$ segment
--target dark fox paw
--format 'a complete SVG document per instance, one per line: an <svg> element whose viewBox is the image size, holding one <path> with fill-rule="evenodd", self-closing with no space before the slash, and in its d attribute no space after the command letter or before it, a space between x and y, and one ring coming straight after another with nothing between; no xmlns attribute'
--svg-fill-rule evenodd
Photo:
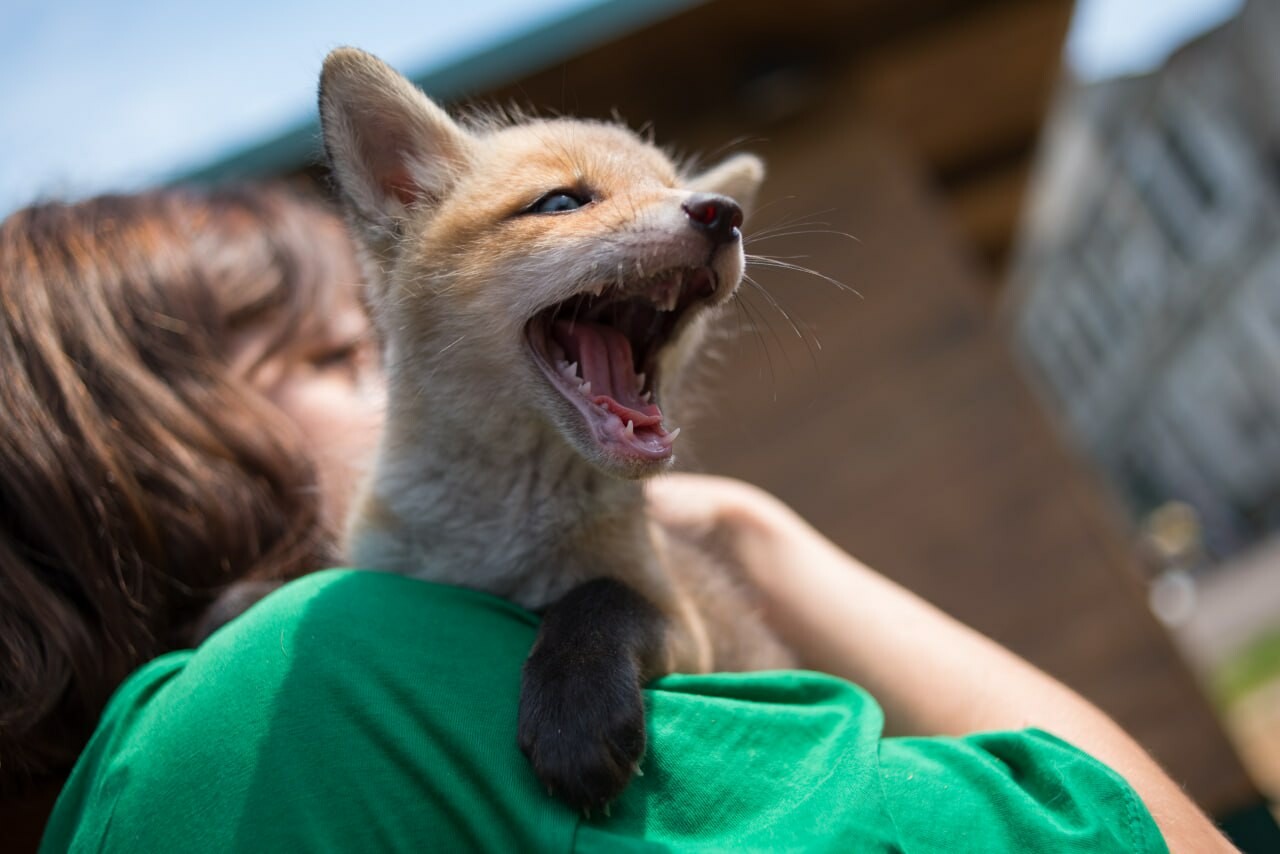
<svg viewBox="0 0 1280 854"><path fill-rule="evenodd" d="M607 811L609 803L621 794L637 770L646 745L645 710L637 668L630 660L592 661L589 666L569 655L556 656L535 651L526 663L523 676L518 725L519 747L530 761L539 780L553 794L572 807L587 814L596 809Z"/></svg>

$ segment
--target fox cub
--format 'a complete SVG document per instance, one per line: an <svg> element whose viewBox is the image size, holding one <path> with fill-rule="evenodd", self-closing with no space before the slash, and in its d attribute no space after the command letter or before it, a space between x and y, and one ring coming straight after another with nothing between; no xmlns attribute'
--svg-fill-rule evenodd
<svg viewBox="0 0 1280 854"><path fill-rule="evenodd" d="M367 53L344 47L327 56L319 85L323 138L336 186L368 262L371 310L384 347L389 387L388 415L374 469L349 520L347 556L355 565L484 590L543 614L539 635L523 670L518 742L547 788L578 809L605 806L626 786L645 749L643 682L664 673L786 667L791 656L755 617L749 598L713 560L660 532L647 516L641 480L670 468L679 431L663 408L697 347L709 315L731 298L743 275L742 206L750 202L764 175L759 159L742 153L698 174L684 174L659 150L618 125L576 120L457 122L390 67Z"/></svg>

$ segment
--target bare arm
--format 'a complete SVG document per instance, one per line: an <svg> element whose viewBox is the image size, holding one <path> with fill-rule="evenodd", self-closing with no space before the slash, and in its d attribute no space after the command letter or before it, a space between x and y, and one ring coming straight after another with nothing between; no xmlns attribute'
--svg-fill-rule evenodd
<svg viewBox="0 0 1280 854"><path fill-rule="evenodd" d="M1056 680L846 554L773 497L745 484L720 478L686 475L664 478L650 487L657 515L671 527L714 544L763 594L766 619L808 667L841 676L864 686L884 707L887 729L894 734L957 735L984 730L1038 727L1069 741L1110 766L1130 783L1152 814L1172 851L1202 852L1235 850L1144 750L1102 712Z"/></svg>

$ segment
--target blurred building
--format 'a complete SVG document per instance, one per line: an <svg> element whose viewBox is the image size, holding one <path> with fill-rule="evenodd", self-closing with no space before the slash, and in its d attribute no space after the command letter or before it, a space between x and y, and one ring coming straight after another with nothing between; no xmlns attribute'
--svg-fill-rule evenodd
<svg viewBox="0 0 1280 854"><path fill-rule="evenodd" d="M1060 411L1071 438L1104 468L1137 517L1170 500L1186 501L1198 510L1210 554L1223 557L1280 526L1280 49L1280 3L1252 0L1238 17L1184 47L1152 75L1066 87L1051 119L1024 238L1012 273L1017 345L1052 406Z"/></svg>

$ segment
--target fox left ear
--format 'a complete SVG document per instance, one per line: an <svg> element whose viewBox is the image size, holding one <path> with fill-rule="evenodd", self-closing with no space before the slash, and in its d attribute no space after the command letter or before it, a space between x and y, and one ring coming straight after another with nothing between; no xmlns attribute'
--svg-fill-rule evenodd
<svg viewBox="0 0 1280 854"><path fill-rule="evenodd" d="M351 48L339 48L330 53L324 62L319 91L320 114L324 144L340 193L359 224L374 236L391 233L414 205L431 204L444 196L468 162L474 140L439 107L396 71L370 54Z"/></svg>
<svg viewBox="0 0 1280 854"><path fill-rule="evenodd" d="M764 178L765 172L763 162L756 156L745 153L739 153L711 168L688 179L685 183L687 188L699 192L717 193L733 198L748 214L753 206L757 192Z"/></svg>

